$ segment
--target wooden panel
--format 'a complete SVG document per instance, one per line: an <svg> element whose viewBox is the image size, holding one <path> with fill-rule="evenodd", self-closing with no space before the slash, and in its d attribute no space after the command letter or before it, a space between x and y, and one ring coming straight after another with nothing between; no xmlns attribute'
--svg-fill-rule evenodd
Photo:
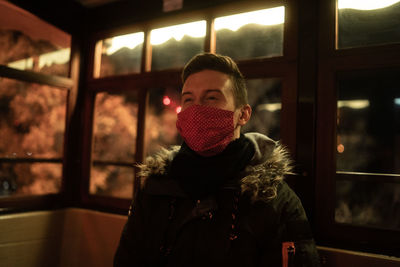
<svg viewBox="0 0 400 267"><path fill-rule="evenodd" d="M57 266L60 254L64 217L64 211L45 211L41 212L31 212L7 215L0 216L0 266L11 266L16 267L21 266Z"/></svg>
<svg viewBox="0 0 400 267"><path fill-rule="evenodd" d="M58 239L61 237L64 217L64 211L43 211L41 212L32 212L13 214L0 216L0 245L11 243L44 239Z"/></svg>
<svg viewBox="0 0 400 267"><path fill-rule="evenodd" d="M60 240L52 239L44 239L42 240L26 241L22 242L2 244L0 246L0 266L25 267L33 267L54 266L58 266L59 254Z"/></svg>
<svg viewBox="0 0 400 267"><path fill-rule="evenodd" d="M78 266L92 266L101 267L112 266L114 254L117 248L122 230L128 216L123 216L100 212L80 209L67 209L66 213L60 266L64 267L69 266L73 267Z"/></svg>
<svg viewBox="0 0 400 267"><path fill-rule="evenodd" d="M400 266L400 259L398 258L379 255L374 254L364 253L324 247L318 247L319 254L321 259L321 267L352 267L356 266L371 267L377 267L375 266L384 267L396 267Z"/></svg>

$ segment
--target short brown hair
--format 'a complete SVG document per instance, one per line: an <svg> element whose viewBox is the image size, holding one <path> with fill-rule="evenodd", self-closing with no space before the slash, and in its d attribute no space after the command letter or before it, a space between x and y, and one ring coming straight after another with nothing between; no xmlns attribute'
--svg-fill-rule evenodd
<svg viewBox="0 0 400 267"><path fill-rule="evenodd" d="M244 105L248 104L247 90L245 80L237 65L230 57L217 54L207 53L202 53L193 57L185 66L182 73L182 82L185 83L186 79L192 74L205 70L214 70L229 75L230 78L233 84L233 94L236 108L240 107Z"/></svg>

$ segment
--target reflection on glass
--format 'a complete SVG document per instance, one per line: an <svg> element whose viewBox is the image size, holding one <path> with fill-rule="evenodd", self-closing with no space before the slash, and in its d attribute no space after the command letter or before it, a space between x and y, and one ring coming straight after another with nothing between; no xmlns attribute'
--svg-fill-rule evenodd
<svg viewBox="0 0 400 267"><path fill-rule="evenodd" d="M0 64L21 70L29 70L52 75L68 76L69 72L70 50L71 36L66 33L43 21L37 17L17 7L6 1L0 1Z"/></svg>
<svg viewBox="0 0 400 267"><path fill-rule="evenodd" d="M336 195L337 197L335 213L335 221L339 223L343 223L383 228L387 229L400 230L400 201L398 197L400 194L400 183L394 183L372 182L358 181L336 181Z"/></svg>
<svg viewBox="0 0 400 267"><path fill-rule="evenodd" d="M253 110L251 118L247 124L243 127L242 132L259 132L264 134L275 140L280 140L280 125L281 103L281 91L282 83L280 79L267 78L269 79L253 79L247 80L248 96L249 103Z"/></svg>
<svg viewBox="0 0 400 267"><path fill-rule="evenodd" d="M216 40L216 49L217 53L230 56L235 59L243 59L259 57L274 57L283 55L283 38L285 11L284 6L273 8L238 14L230 16L215 18Z"/></svg>
<svg viewBox="0 0 400 267"><path fill-rule="evenodd" d="M400 106L395 103L400 90L400 81L398 78L390 77L383 78L379 77L364 77L361 79L353 79L343 80L339 82L337 118L337 148L338 152L336 161L337 171L363 172L370 173L400 173L400 165L395 163L399 160L400 150L400 128L399 126L400 116L399 112Z"/></svg>
<svg viewBox="0 0 400 267"><path fill-rule="evenodd" d="M65 126L67 91L48 86L22 82L10 79L2 78L0 84L0 158L62 158Z"/></svg>
<svg viewBox="0 0 400 267"><path fill-rule="evenodd" d="M152 70L159 70L163 69L183 67L189 59L190 59L195 55L203 51L204 44L204 40L206 33L206 21L200 21L157 29L151 30L150 40L152 47Z"/></svg>
<svg viewBox="0 0 400 267"><path fill-rule="evenodd" d="M150 90L149 108L146 117L146 134L145 139L146 155L150 155L153 154L162 148L167 148L173 145L180 145L181 141L180 137L176 128L176 123L177 115L180 111L180 98L181 92L180 88L168 87L166 88L155 88Z"/></svg>
<svg viewBox="0 0 400 267"><path fill-rule="evenodd" d="M115 197L120 198L132 198L133 192L134 171L133 167L124 167L112 165L96 165L92 167L91 172L90 188L89 190L90 194L95 194L99 195Z"/></svg>
<svg viewBox="0 0 400 267"><path fill-rule="evenodd" d="M400 95L400 79L397 72L388 71L387 73L366 74L365 76L342 79L338 80L336 165L337 177L348 176L350 180L346 181L340 180L336 181L336 210L335 221L341 223L348 223L399 229L400 225L400 218L395 214L399 214L400 204L398 197L400 193L400 184L393 183L376 182L376 178L388 176L396 180L400 175L400 105L396 102Z"/></svg>
<svg viewBox="0 0 400 267"><path fill-rule="evenodd" d="M349 0L338 0L338 16L337 20L338 26L338 49L346 48L367 46L400 42L400 19L400 0L384 0L380 1L368 0L359 1Z"/></svg>
<svg viewBox="0 0 400 267"><path fill-rule="evenodd" d="M105 194L114 196L125 190L132 190L133 184L133 168L135 153L137 130L137 119L138 105L136 92L120 94L104 93L96 94L93 130L93 148L92 157L93 163L91 171L90 186L90 192L94 194ZM124 193L119 197L132 197L128 193ZM124 187L131 187L127 189Z"/></svg>
<svg viewBox="0 0 400 267"><path fill-rule="evenodd" d="M9 197L29 195L36 195L55 194L60 192L62 172L62 163L8 163L0 162L0 197Z"/></svg>
<svg viewBox="0 0 400 267"><path fill-rule="evenodd" d="M144 39L144 32L139 32L120 36L118 36L100 41L102 47L102 52L100 66L100 77L122 74L133 73L140 73L142 50Z"/></svg>

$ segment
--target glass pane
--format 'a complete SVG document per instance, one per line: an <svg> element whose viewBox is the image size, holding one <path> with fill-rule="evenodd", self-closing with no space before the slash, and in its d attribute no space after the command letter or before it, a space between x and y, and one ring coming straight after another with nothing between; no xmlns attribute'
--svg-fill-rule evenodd
<svg viewBox="0 0 400 267"><path fill-rule="evenodd" d="M363 77L343 79L338 82L337 123L337 152L336 167L338 171L376 173L395 173L400 174L400 109L399 103L400 93L400 79L397 72L391 73L370 75Z"/></svg>
<svg viewBox="0 0 400 267"><path fill-rule="evenodd" d="M337 197L335 215L335 221L339 223L345 223L391 229L400 230L400 204L399 200L400 192L400 183L367 182L363 181L336 181L336 191Z"/></svg>
<svg viewBox="0 0 400 267"><path fill-rule="evenodd" d="M8 163L0 162L0 197L20 196L27 195L38 195L59 193L61 188L62 164L52 163Z"/></svg>
<svg viewBox="0 0 400 267"><path fill-rule="evenodd" d="M0 64L21 70L30 70L52 75L69 76L70 49L71 36L26 11L19 8L6 1L0 1Z"/></svg>
<svg viewBox="0 0 400 267"><path fill-rule="evenodd" d="M96 94L93 131L93 160L127 162L133 162L135 153L137 130L137 119L138 105L136 92L120 94L104 93L106 92Z"/></svg>
<svg viewBox="0 0 400 267"><path fill-rule="evenodd" d="M260 57L274 57L283 55L283 39L285 12L284 6L274 8L266 9L218 18L215 19L216 41L216 52L220 54L227 55L235 59L246 59Z"/></svg>
<svg viewBox="0 0 400 267"><path fill-rule="evenodd" d="M337 180L336 185L336 210L335 221L341 223L349 223L370 226L377 226L385 228L400 228L399 206L400 184L396 177L400 177L400 79L397 71L378 72L346 78L341 78L338 82L337 125L337 149L336 166L338 178L346 176L347 181ZM385 182L389 176L394 182Z"/></svg>
<svg viewBox="0 0 400 267"><path fill-rule="evenodd" d="M100 77L122 74L133 73L139 73L141 66L142 49L144 40L144 35L143 31L138 33L129 34L106 39L100 42L102 49L101 59L100 66Z"/></svg>
<svg viewBox="0 0 400 267"><path fill-rule="evenodd" d="M280 124L281 102L281 93L282 83L280 79L271 79L253 79L247 80L248 94L249 103L252 108L252 115L247 124L243 127L242 132L259 132L264 134L275 140L280 140Z"/></svg>
<svg viewBox="0 0 400 267"><path fill-rule="evenodd" d="M181 139L176 128L177 113L180 112L180 102L181 92L180 88L167 87L169 88L165 88L151 89L150 92L149 109L146 118L146 134L145 139L146 151L146 155L150 155L153 154L162 148L167 148L172 145L181 145Z"/></svg>
<svg viewBox="0 0 400 267"><path fill-rule="evenodd" d="M369 46L374 45L400 42L400 0L365 1L343 0L338 0L338 10L337 14L338 32L338 49L356 47Z"/></svg>
<svg viewBox="0 0 400 267"><path fill-rule="evenodd" d="M116 197L121 198L132 198L133 194L134 168L130 167L126 167L107 165L98 165L92 167L91 171L90 190L90 194L96 194L100 195Z"/></svg>
<svg viewBox="0 0 400 267"><path fill-rule="evenodd" d="M199 21L190 23L177 25L158 29L152 30L150 39L152 47L152 70L157 70L182 67L195 55L204 51L204 46L206 30L206 21Z"/></svg>
<svg viewBox="0 0 400 267"><path fill-rule="evenodd" d="M62 158L66 115L66 107L67 91L44 85L22 82L10 79L0 78L0 158Z"/></svg>
<svg viewBox="0 0 400 267"><path fill-rule="evenodd" d="M102 92L96 95L93 131L93 150L92 157L93 163L91 171L90 188L90 193L130 198L132 197L133 179L133 167L135 154L137 130L137 121L138 103L136 92L127 92L123 94Z"/></svg>

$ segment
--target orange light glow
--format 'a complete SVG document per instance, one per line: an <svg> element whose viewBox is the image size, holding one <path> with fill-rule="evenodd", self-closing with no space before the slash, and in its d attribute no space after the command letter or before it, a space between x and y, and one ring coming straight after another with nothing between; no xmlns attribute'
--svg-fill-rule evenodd
<svg viewBox="0 0 400 267"><path fill-rule="evenodd" d="M337 147L338 154L339 153L343 153L344 151L344 145L343 144L339 144Z"/></svg>

